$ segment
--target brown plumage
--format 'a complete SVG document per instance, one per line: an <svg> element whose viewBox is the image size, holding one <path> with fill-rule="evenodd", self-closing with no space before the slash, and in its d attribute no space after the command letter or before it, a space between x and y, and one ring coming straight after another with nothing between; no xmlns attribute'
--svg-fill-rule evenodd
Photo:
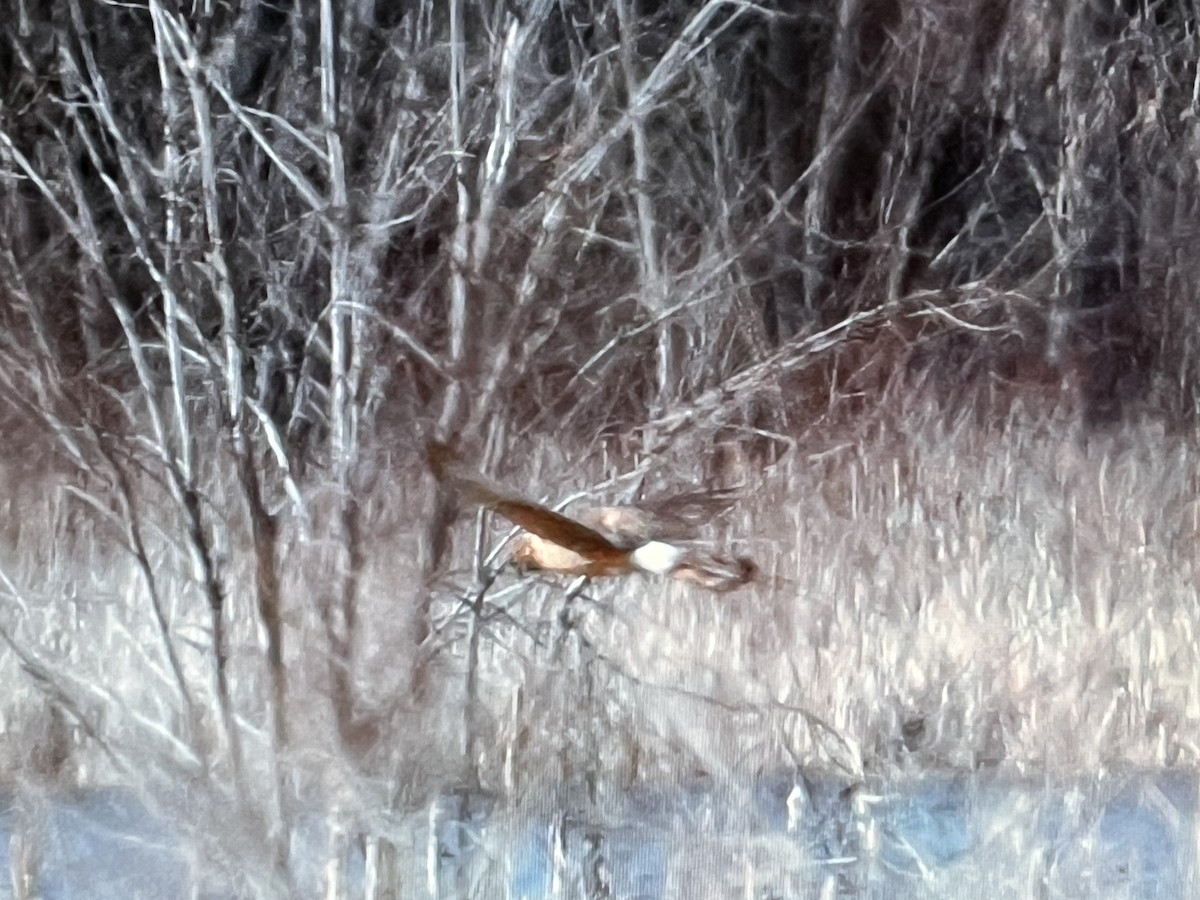
<svg viewBox="0 0 1200 900"><path fill-rule="evenodd" d="M758 569L748 558L726 559L689 544L699 522L733 505L732 492L711 492L680 495L640 507L603 507L587 510L576 520L511 492L466 467L446 444L431 442L426 450L430 468L437 479L473 503L493 511L525 530L517 539L511 560L522 568L593 577L616 576L639 570L662 574L715 591L727 591L753 581Z"/></svg>
<svg viewBox="0 0 1200 900"><path fill-rule="evenodd" d="M455 489L461 496L475 504L492 510L548 544L546 557L555 557L554 549L560 551L550 566L535 565L537 556L518 559L520 549L513 559L534 568L546 568L570 574L600 576L626 573L633 570L629 549L620 548L602 534L553 510L507 491L464 466L447 445L432 441L426 450L431 471L440 482Z"/></svg>

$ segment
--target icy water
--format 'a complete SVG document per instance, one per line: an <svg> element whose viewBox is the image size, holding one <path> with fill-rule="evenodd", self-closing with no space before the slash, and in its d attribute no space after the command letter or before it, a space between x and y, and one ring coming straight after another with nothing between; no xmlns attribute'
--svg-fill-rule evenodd
<svg viewBox="0 0 1200 900"><path fill-rule="evenodd" d="M875 787L775 778L737 789L704 786L666 791L643 790L606 801L521 815L502 811L486 798L446 794L430 808L394 816L387 828L397 872L391 896L399 898L460 897L514 898L589 897L637 898L970 897L1190 898L1197 896L1197 775L1172 772L1112 774L1089 778L1034 778L1000 774L914 777ZM9 875L0 886L0 898L18 897L14 854L36 845L38 879L27 895L45 898L229 898L246 896L230 860L204 850L185 822L157 819L128 791L106 790L37 801L0 798L0 842ZM329 872L337 870L339 889L333 896L364 897L375 880L367 860L369 840L333 840L325 818L313 814L293 835L293 895L329 897ZM16 839L18 817L26 825Z"/></svg>

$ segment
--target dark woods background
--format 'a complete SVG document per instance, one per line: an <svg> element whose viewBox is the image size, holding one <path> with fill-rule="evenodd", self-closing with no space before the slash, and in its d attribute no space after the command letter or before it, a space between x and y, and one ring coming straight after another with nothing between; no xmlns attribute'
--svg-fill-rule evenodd
<svg viewBox="0 0 1200 900"><path fill-rule="evenodd" d="M5 651L40 710L6 746L13 765L56 772L84 746L120 770L147 741L167 769L235 773L313 741L353 766L394 767L412 719L454 698L421 739L453 752L404 757L405 783L452 776L485 783L529 748L534 675L488 707L477 672L487 641L469 528L430 484L420 456L427 437L456 434L481 467L545 497L639 466L665 483L705 478L755 486L781 458L871 429L972 426L992 442L1024 422L1054 420L1078 438L1152 421L1163 435L1190 435L1197 411L1198 11L1187 3L1019 0L855 0L766 3L356 0L352 2L13 0L0 28L0 388L7 514ZM281 775L265 817L283 822L288 780ZM96 587L97 571L134 588ZM480 711L514 721L511 735Z"/></svg>
<svg viewBox="0 0 1200 900"><path fill-rule="evenodd" d="M132 7L82 1L20 5L3 43L7 331L43 335L57 383L124 389L136 370L127 344L178 333L183 384L235 345L245 395L278 429L294 465L320 454L340 415L331 402L362 407L353 431L373 434L404 421L478 432L483 421L508 420L526 436L628 432L645 423L649 410L685 402L795 340L857 311L892 305L873 325L910 316L914 295L990 332L927 316L928 327L903 326L906 352L887 361L888 371L938 362L942 370L1024 369L1071 360L1084 377L1083 403L1092 422L1117 420L1128 402L1150 398L1177 423L1191 414L1187 252L1193 231L1193 20L1185 5L1093 2L1062 8L1032 2L903 4L877 0L825 4L416 4L386 1L322 4L200 2ZM801 427L809 405L785 394L750 414ZM143 355L155 381L164 353L151 345Z"/></svg>

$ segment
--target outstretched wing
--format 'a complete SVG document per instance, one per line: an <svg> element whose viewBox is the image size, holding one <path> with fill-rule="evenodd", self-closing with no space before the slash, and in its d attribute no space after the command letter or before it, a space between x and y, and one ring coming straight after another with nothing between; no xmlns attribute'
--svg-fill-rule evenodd
<svg viewBox="0 0 1200 900"><path fill-rule="evenodd" d="M447 445L431 441L427 447L427 458L431 471L440 482L455 489L465 498L478 505L491 510L531 533L584 556L609 556L625 553L600 533L551 509L523 498L488 480L467 468Z"/></svg>
<svg viewBox="0 0 1200 900"><path fill-rule="evenodd" d="M638 501L634 506L605 506L592 508L581 513L578 521L607 535L617 546L633 548L652 540L671 542L689 541L696 538L702 525L732 508L738 496L736 489L696 491L662 498Z"/></svg>
<svg viewBox="0 0 1200 900"><path fill-rule="evenodd" d="M638 502L638 506L644 511L677 528L694 530L729 511L741 496L741 490L736 488L698 490Z"/></svg>

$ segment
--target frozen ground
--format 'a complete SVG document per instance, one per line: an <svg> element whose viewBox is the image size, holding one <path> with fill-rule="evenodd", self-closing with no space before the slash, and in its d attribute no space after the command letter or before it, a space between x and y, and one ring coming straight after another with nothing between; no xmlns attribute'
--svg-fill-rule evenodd
<svg viewBox="0 0 1200 900"><path fill-rule="evenodd" d="M1187 898L1196 896L1197 780L1193 775L1126 772L1094 778L1033 778L999 774L906 776L867 788L828 782L795 783L788 778L760 779L747 789L729 790L701 784L691 790L641 791L600 804L605 811L590 818L562 809L515 815L500 812L484 799L446 795L426 810L393 817L387 830L400 877L389 896L405 900L432 897L499 898L617 897L656 900L660 898L805 897ZM4 796L0 840L8 850L8 871L20 871L12 856L27 845L13 835L37 834L42 858L25 893L13 893L14 881L0 886L0 897L86 898L124 900L182 897L230 898L249 895L234 885L238 878L188 839L188 822L153 816L127 791L94 791L75 796ZM286 891L294 897L362 896L374 874L362 842L333 834L322 817L305 817L293 838L293 882Z"/></svg>

